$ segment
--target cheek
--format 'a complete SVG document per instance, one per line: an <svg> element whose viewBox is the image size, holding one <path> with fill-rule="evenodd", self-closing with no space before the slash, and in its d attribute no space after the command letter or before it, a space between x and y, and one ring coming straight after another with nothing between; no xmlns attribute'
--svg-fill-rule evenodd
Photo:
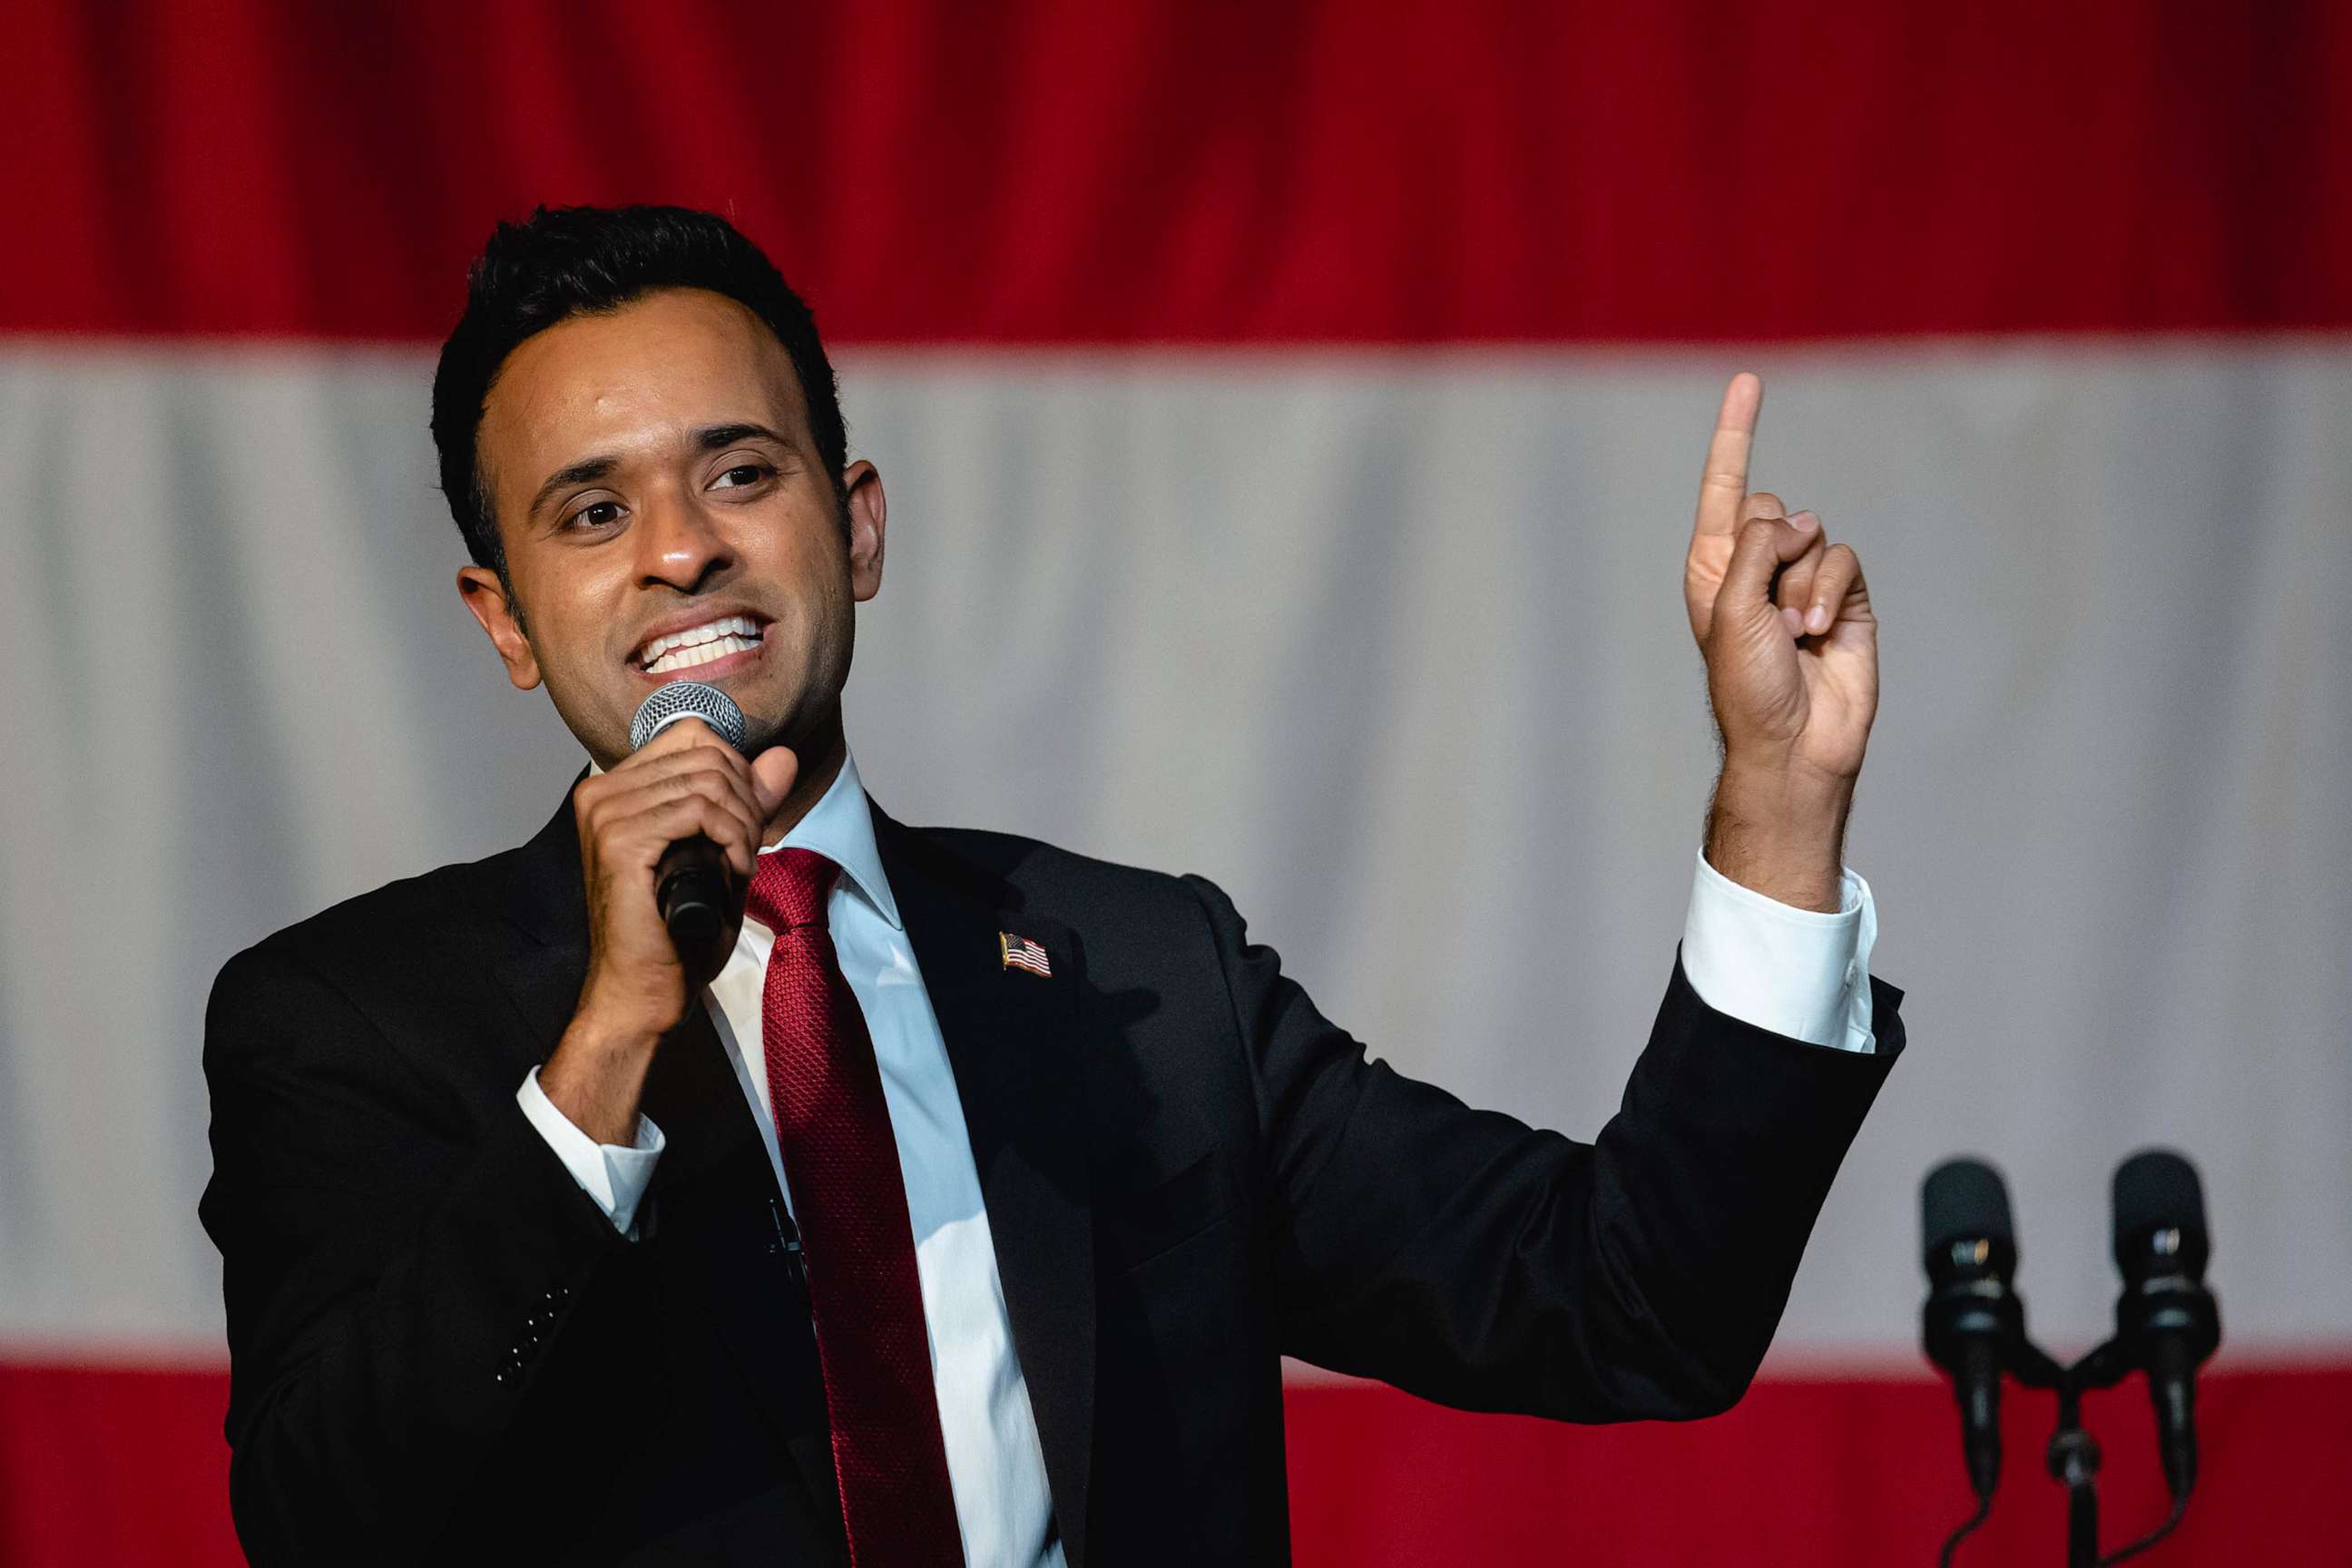
<svg viewBox="0 0 2352 1568"><path fill-rule="evenodd" d="M839 683L845 673L853 626L853 605L838 562L832 568L814 570L796 575L781 605L778 623L772 632L772 651L782 656L770 660L772 673L779 687L795 691Z"/></svg>
<svg viewBox="0 0 2352 1568"><path fill-rule="evenodd" d="M543 676L552 685L560 684L579 698L600 685L612 683L619 672L612 665L608 635L614 623L604 584L586 574L542 578L523 601L530 607L525 627Z"/></svg>
<svg viewBox="0 0 2352 1568"><path fill-rule="evenodd" d="M810 528L800 532L786 558L780 562L779 581L784 586L795 621L810 637L818 635L823 628L838 621L851 601L847 553L837 539Z"/></svg>

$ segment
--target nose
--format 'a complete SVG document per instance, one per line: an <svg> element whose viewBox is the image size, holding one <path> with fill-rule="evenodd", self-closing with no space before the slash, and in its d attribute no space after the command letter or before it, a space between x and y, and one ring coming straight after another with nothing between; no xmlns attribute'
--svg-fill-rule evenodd
<svg viewBox="0 0 2352 1568"><path fill-rule="evenodd" d="M736 558L730 543L707 511L682 497L650 497L642 508L637 533L639 580L643 586L666 585L684 594L698 593L734 566Z"/></svg>

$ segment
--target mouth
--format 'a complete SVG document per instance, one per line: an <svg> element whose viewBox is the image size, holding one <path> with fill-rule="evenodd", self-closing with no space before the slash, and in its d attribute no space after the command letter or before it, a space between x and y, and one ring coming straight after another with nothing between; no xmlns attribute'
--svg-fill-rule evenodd
<svg viewBox="0 0 2352 1568"><path fill-rule="evenodd" d="M629 663L642 675L656 681L688 675L706 680L735 671L753 661L763 648L768 624L746 615L724 616L649 638L630 656Z"/></svg>

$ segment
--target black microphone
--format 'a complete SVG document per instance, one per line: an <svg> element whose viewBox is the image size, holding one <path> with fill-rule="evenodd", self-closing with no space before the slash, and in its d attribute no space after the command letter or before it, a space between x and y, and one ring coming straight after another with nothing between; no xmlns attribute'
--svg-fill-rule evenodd
<svg viewBox="0 0 2352 1568"><path fill-rule="evenodd" d="M2003 1178L1989 1163L1970 1159L1954 1159L1936 1167L1924 1181L1921 1194L1923 1253L1931 1289L1923 1309L1923 1345L1929 1359L1952 1374L1969 1479L1981 1503L1989 1507L2002 1462L1999 1415L2001 1379L2023 1341L2023 1304L2011 1285L2018 1256Z"/></svg>
<svg viewBox="0 0 2352 1568"><path fill-rule="evenodd" d="M2217 1301L2202 1279L2210 1251L2200 1184L2195 1169L2181 1154L2153 1148L2135 1154L2117 1167L2113 1179L2113 1248L2125 1284L2116 1305L2116 1342L2130 1363L2146 1371L2156 1419L2159 1452L2168 1489L2176 1502L2184 1500L2195 1483L2198 1461L2194 1405L2195 1371L2216 1349L2220 1337Z"/></svg>
<svg viewBox="0 0 2352 1568"><path fill-rule="evenodd" d="M656 865L656 904L681 961L697 984L709 982L723 966L727 953L722 944L733 904L738 902L722 851L713 840L699 833L669 845ZM742 752L746 741L745 721L737 704L719 689L704 683L680 679L666 684L646 697L632 720L630 737L632 752L642 748L670 724L689 718L699 719L730 745Z"/></svg>

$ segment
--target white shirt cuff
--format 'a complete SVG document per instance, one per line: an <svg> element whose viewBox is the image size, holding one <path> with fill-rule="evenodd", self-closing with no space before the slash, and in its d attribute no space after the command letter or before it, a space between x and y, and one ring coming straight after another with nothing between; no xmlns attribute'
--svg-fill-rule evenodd
<svg viewBox="0 0 2352 1568"><path fill-rule="evenodd" d="M1777 1034L1815 1044L1866 1054L1875 1052L1867 963L1877 932L1874 905L1867 882L1851 868L1842 869L1840 910L1831 913L1798 909L1730 880L1707 863L1702 849L1696 855L1696 868L1681 953L1685 977L1703 1001L1719 1012Z"/></svg>
<svg viewBox="0 0 2352 1568"><path fill-rule="evenodd" d="M635 1239L635 1216L666 1142L666 1137L649 1117L639 1115L634 1144L627 1146L599 1144L567 1118L543 1092L536 1066L527 1076L516 1096L522 1111L579 1184L622 1233Z"/></svg>

